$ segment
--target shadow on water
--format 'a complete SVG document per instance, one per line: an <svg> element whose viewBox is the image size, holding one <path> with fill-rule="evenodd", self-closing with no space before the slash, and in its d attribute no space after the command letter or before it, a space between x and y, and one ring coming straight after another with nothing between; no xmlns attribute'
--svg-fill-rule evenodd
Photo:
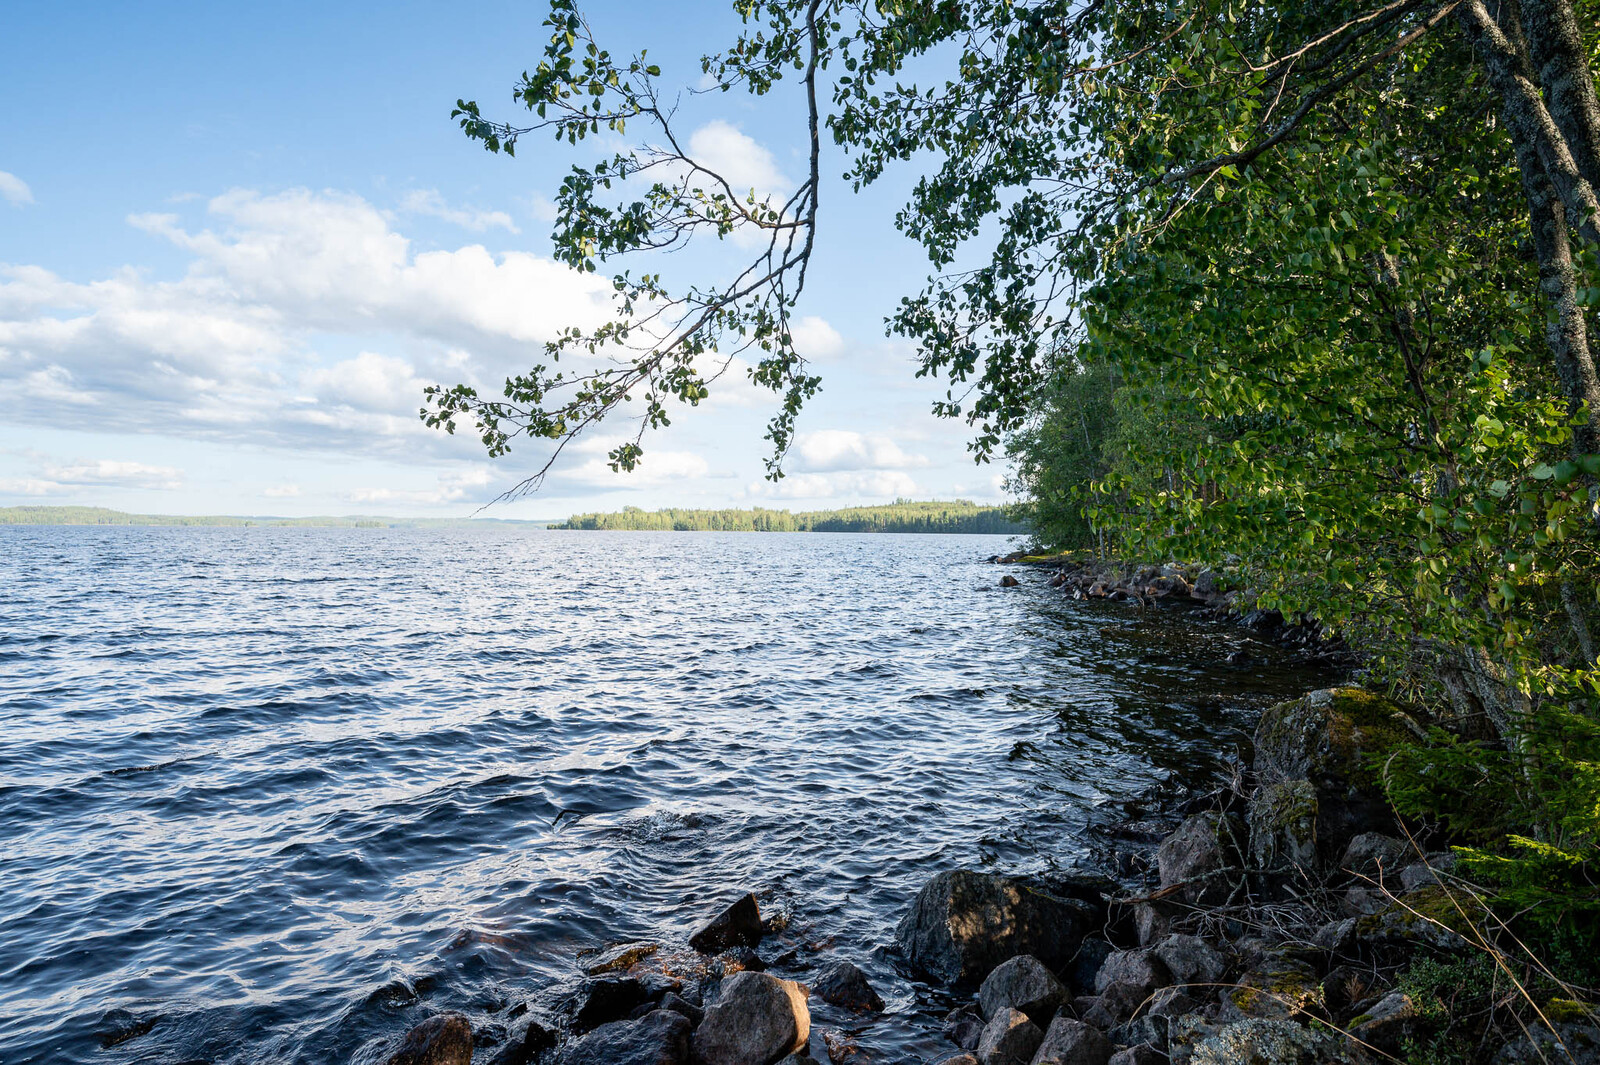
<svg viewBox="0 0 1600 1065"><path fill-rule="evenodd" d="M0 528L0 699L0 831L8 888L0 897L0 1062L379 1062L403 1029L437 1009L460 1009L492 1037L514 1006L546 1006L575 979L578 951L635 937L674 940L738 890L754 889L793 920L771 952L820 944L863 965L891 1006L881 1018L845 1018L818 1004L817 1027L845 1027L872 1061L919 1061L942 1055L936 999L897 971L887 946L912 894L935 871L960 866L1043 873L1093 858L1087 826L1156 791L1208 786L1240 752L1262 705L1332 680L1267 647L1251 647L1252 669L1223 663L1250 637L1238 630L1063 598L1033 572L1005 591L981 559L1004 546L997 537L553 533L511 530Z"/></svg>

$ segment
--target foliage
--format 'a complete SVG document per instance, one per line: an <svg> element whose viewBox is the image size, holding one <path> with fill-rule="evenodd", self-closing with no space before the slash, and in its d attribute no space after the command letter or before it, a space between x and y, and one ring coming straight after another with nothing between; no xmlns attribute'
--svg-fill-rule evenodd
<svg viewBox="0 0 1600 1065"><path fill-rule="evenodd" d="M752 509L694 510L671 508L650 512L631 506L618 513L595 513L576 515L554 528L596 530L930 533L968 533L1009 534L1023 531L1023 527L1011 520L1004 508L979 506L964 500L949 502L916 502L900 500L890 505L795 513L786 510Z"/></svg>

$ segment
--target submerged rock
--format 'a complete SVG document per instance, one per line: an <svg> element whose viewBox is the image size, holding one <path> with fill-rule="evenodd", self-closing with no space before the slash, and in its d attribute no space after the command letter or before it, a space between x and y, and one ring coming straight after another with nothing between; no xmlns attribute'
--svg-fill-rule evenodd
<svg viewBox="0 0 1600 1065"><path fill-rule="evenodd" d="M755 947L767 931L761 917L758 902L753 894L746 894L709 921L689 938L689 945L702 954L717 954L735 947Z"/></svg>
<svg viewBox="0 0 1600 1065"><path fill-rule="evenodd" d="M1037 959L1029 955L1021 955L1004 962L992 971L982 984L979 994L980 1007L984 1016L989 1019L1007 1008L1019 1010L1041 1025L1047 1024L1056 1010L1068 997L1068 989Z"/></svg>
<svg viewBox="0 0 1600 1065"><path fill-rule="evenodd" d="M411 1029L407 1034L399 1050L388 1059L387 1065L470 1065L473 1048L472 1032L467 1018L455 1013L445 1013L429 1018Z"/></svg>
<svg viewBox="0 0 1600 1065"><path fill-rule="evenodd" d="M690 1024L687 1018L668 1010L655 1010L636 1020L617 1021L600 1026L565 1049L560 1060L563 1065L684 1065L688 1061Z"/></svg>
<svg viewBox="0 0 1600 1065"><path fill-rule="evenodd" d="M812 992L828 1003L845 1009L874 1012L883 1010L884 1002L868 981L861 969L847 960L840 960L823 969L811 983Z"/></svg>
<svg viewBox="0 0 1600 1065"><path fill-rule="evenodd" d="M766 973L741 972L724 981L716 1003L706 1010L705 1017L692 1036L691 1049L695 1065L770 1065L806 1046L810 1036L810 1017L806 989L793 981L781 980Z"/></svg>
<svg viewBox="0 0 1600 1065"><path fill-rule="evenodd" d="M1032 954L1049 967L1058 971L1070 963L1088 931L1102 923L1104 908L1080 899L1059 897L1017 878L961 870L939 874L923 887L897 930L898 943L913 968L945 984L960 987L977 986L998 964L1021 954Z"/></svg>

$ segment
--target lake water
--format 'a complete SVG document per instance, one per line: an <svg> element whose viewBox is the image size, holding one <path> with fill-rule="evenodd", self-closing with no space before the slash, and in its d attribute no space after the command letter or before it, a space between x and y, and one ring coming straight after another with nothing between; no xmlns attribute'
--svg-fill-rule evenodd
<svg viewBox="0 0 1600 1065"><path fill-rule="evenodd" d="M1156 786L1205 778L1239 743L1261 705L1328 679L1284 664L1242 672L1220 665L1245 634L1109 604L1074 604L1025 571L1022 588L1002 590L985 557L1007 548L1003 537L297 529L0 527L0 1062L379 1062L397 1034L433 1011L458 1008L491 1032L515 1003L545 1004L576 979L578 951L631 938L676 940L744 889L793 917L788 932L762 952L818 944L863 966L890 1004L884 1016L853 1021L819 1010L815 1026L845 1025L872 1062L922 1061L950 1052L938 1033L940 1002L894 967L892 929L925 878L958 865L1040 873L1091 857L1086 823Z"/></svg>

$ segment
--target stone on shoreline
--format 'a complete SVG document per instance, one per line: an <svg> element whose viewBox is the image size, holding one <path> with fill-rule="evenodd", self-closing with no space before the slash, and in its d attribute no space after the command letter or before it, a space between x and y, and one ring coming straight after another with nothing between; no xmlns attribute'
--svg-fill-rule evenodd
<svg viewBox="0 0 1600 1065"><path fill-rule="evenodd" d="M1141 999L1172 982L1172 973L1153 949L1140 949L1115 952L1109 956L1097 976L1095 988L1097 993L1103 996L1113 985L1121 985L1137 993Z"/></svg>
<svg viewBox="0 0 1600 1065"><path fill-rule="evenodd" d="M1040 1025L1047 1024L1057 1009L1068 997L1068 990L1043 963L1030 955L1021 955L1004 962L993 970L984 981L979 992L979 1003L984 1016L989 1019L1007 1008L1019 1010Z"/></svg>
<svg viewBox="0 0 1600 1065"><path fill-rule="evenodd" d="M806 1046L810 1036L810 1015L806 1000L808 991L799 984L763 973L743 971L725 980L716 1003L706 1010L705 1017L690 1039L694 1065L770 1065Z"/></svg>
<svg viewBox="0 0 1600 1065"><path fill-rule="evenodd" d="M1266 871L1298 870L1311 871L1318 865L1318 845L1317 826L1319 799L1317 789L1306 780L1290 780L1263 784L1250 796L1248 812L1250 854L1255 868Z"/></svg>
<svg viewBox="0 0 1600 1065"><path fill-rule="evenodd" d="M758 902L753 894L745 894L690 936L689 945L702 954L717 954L735 947L755 947L767 931L761 917Z"/></svg>
<svg viewBox="0 0 1600 1065"><path fill-rule="evenodd" d="M668 1010L655 1010L636 1020L617 1021L602 1025L567 1047L561 1058L562 1065L683 1065L688 1059L690 1023L687 1018Z"/></svg>
<svg viewBox="0 0 1600 1065"><path fill-rule="evenodd" d="M443 1013L429 1018L412 1028L407 1034L399 1050L388 1058L387 1065L470 1065L473 1047L471 1027L465 1017L455 1013Z"/></svg>
<svg viewBox="0 0 1600 1065"><path fill-rule="evenodd" d="M1044 1033L1020 1010L1004 1009L988 1021L979 1042L976 1055L981 1065L1028 1065L1042 1042Z"/></svg>
<svg viewBox="0 0 1600 1065"><path fill-rule="evenodd" d="M1056 972L1070 964L1086 934L1103 922L1103 907L1080 899L1059 897L1018 878L960 870L938 874L922 888L897 930L897 940L912 968L948 986L969 988L978 985L998 964L1021 954L1032 954Z"/></svg>
<svg viewBox="0 0 1600 1065"><path fill-rule="evenodd" d="M1289 1021L1253 1019L1226 1024L1193 1045L1183 1058L1187 1065L1343 1065L1357 1060L1349 1054L1344 1041L1326 1032L1314 1031ZM1173 1059L1176 1065L1180 1059L1175 1055Z"/></svg>
<svg viewBox="0 0 1600 1065"><path fill-rule="evenodd" d="M1168 936L1153 947L1153 952L1167 967L1174 983L1181 985L1206 985L1219 982L1227 968L1227 959L1217 950L1198 937L1184 934L1174 934ZM1196 997L1206 993L1202 986L1193 990Z"/></svg>
<svg viewBox="0 0 1600 1065"><path fill-rule="evenodd" d="M1114 1045L1102 1032L1088 1024L1059 1015L1051 1023L1030 1065L1106 1065L1114 1051Z"/></svg>
<svg viewBox="0 0 1600 1065"><path fill-rule="evenodd" d="M490 1060L490 1065L527 1065L542 1051L552 1048L556 1043L555 1033L533 1018L529 1018L520 1028L513 1030L505 1043Z"/></svg>
<svg viewBox="0 0 1600 1065"><path fill-rule="evenodd" d="M605 949L593 956L585 965L585 972L591 976L598 976L608 972L627 970L639 961L655 953L659 948L658 944L650 942L635 942L616 945Z"/></svg>
<svg viewBox="0 0 1600 1065"><path fill-rule="evenodd" d="M875 1012L884 1010L884 1002L871 986L862 970L848 960L838 960L822 970L812 982L811 987L813 993L830 1004L851 1010Z"/></svg>
<svg viewBox="0 0 1600 1065"><path fill-rule="evenodd" d="M626 1018L633 1010L650 1000L649 992L638 978L627 976L611 976L590 981L583 987L583 999L574 1014L574 1028L583 1031Z"/></svg>
<svg viewBox="0 0 1600 1065"><path fill-rule="evenodd" d="M1177 894L1183 901L1202 905L1223 902L1232 894L1242 871L1242 841L1245 837L1244 827L1237 817L1207 812L1191 816L1159 846L1157 857L1161 888L1179 887Z"/></svg>

